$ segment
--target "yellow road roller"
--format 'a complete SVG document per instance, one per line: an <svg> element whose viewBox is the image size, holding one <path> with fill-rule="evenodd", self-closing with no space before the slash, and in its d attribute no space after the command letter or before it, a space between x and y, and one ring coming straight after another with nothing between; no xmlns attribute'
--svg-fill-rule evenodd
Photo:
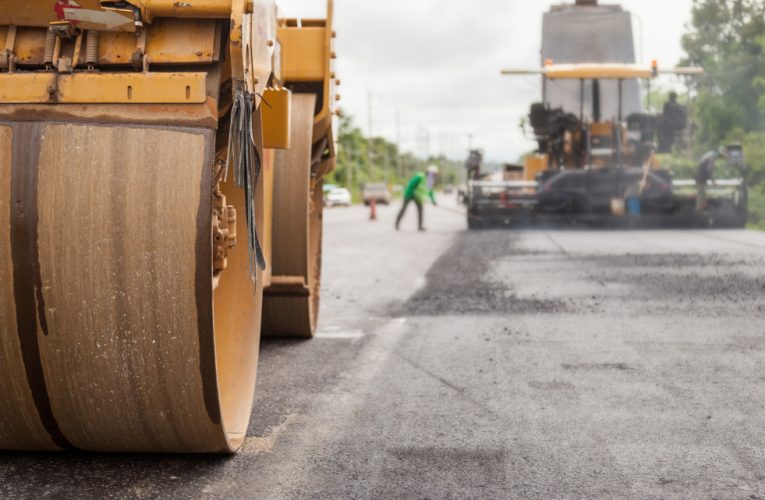
<svg viewBox="0 0 765 500"><path fill-rule="evenodd" d="M331 0L326 19L278 19L274 0L24 0L0 0L0 402L0 450L77 450L117 452L232 453L244 444L252 405L261 334L309 338L315 333L321 268L322 177L334 168L333 105L336 101Z"/></svg>

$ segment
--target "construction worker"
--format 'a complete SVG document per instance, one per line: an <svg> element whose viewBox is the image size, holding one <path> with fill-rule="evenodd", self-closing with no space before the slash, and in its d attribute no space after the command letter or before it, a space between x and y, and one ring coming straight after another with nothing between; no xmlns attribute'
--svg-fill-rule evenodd
<svg viewBox="0 0 765 500"><path fill-rule="evenodd" d="M427 169L426 173L420 172L413 176L407 185L404 191L403 205L398 215L395 226L398 231L401 222L410 203L413 202L416 204L418 213L418 227L419 231L425 231L423 224L423 205L426 198L430 199L434 206L437 206L435 196L433 191L439 170L435 165L431 165Z"/></svg>
<svg viewBox="0 0 765 500"><path fill-rule="evenodd" d="M483 154L481 150L471 150L467 161L465 165L468 172L467 178L470 180L478 180L480 176L480 173L483 161Z"/></svg>
<svg viewBox="0 0 765 500"><path fill-rule="evenodd" d="M687 108L677 102L678 96L676 92L670 92L669 97L669 101L664 105L663 112L664 119L666 120L670 129L676 132L680 132L685 129L687 122Z"/></svg>
<svg viewBox="0 0 765 500"><path fill-rule="evenodd" d="M677 140L679 135L684 131L687 125L687 109L676 101L678 97L677 92L670 92L669 97L669 101L665 103L660 123L659 144L659 153L670 153Z"/></svg>
<svg viewBox="0 0 765 500"><path fill-rule="evenodd" d="M707 207L707 186L710 181L715 185L714 173L716 162L720 157L725 157L727 153L722 146L717 150L712 150L703 155L699 162L696 175L697 194L696 205L696 212L703 213Z"/></svg>

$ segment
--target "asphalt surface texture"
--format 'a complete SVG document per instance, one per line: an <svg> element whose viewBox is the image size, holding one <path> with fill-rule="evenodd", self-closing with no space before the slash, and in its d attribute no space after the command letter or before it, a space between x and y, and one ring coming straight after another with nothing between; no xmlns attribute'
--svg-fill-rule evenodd
<svg viewBox="0 0 765 500"><path fill-rule="evenodd" d="M322 313L317 339L306 342L267 341L263 345L253 417L244 450L232 457L5 453L0 456L0 498L227 498L300 499L626 498L765 499L765 234L747 231L699 231L497 230L469 232L456 204L442 208L426 207L427 233L416 232L413 209L398 233L392 229L397 206L379 208L379 221L371 222L364 207L327 210Z"/></svg>

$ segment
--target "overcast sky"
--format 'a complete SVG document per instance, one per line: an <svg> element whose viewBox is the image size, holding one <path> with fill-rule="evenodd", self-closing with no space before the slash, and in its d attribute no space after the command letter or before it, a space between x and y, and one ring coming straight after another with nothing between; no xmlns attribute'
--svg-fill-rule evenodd
<svg viewBox="0 0 765 500"><path fill-rule="evenodd" d="M500 77L499 72L502 67L536 67L539 63L542 14L559 1L542 0L335 0L337 41L337 72L341 79L341 107L366 131L369 127L369 93L372 97L372 133L394 140L399 136L402 148L420 155L442 153L462 159L468 147L468 135L472 134L474 146L484 149L488 158L495 161L514 161L522 154L534 148L534 143L524 137L518 125L532 102L540 99L539 79L533 77L515 78ZM679 38L689 20L692 0L623 0L622 5L634 14L634 27L639 57L641 24L644 63L656 58L662 66L672 66L683 56ZM326 0L278 0L282 15L290 17L322 17Z"/></svg>

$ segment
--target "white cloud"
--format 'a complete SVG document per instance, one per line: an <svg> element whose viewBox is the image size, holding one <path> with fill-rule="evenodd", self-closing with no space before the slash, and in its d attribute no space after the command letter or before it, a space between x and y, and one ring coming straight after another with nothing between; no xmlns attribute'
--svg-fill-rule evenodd
<svg viewBox="0 0 765 500"><path fill-rule="evenodd" d="M517 124L540 93L538 80L533 78L510 79L501 77L498 71L504 67L532 67L538 64L541 35L542 14L559 1L533 0L335 0L338 68L343 82L340 91L343 97L341 105L366 130L368 119L368 92L372 94L372 132L396 140L396 114L400 117L400 135L403 148L420 153L425 152L427 130L430 138L428 150L463 158L469 134L474 134L474 145L484 148L490 160L514 161L520 154L533 148L533 142L523 137ZM674 65L683 55L679 39L689 18L692 0L624 0L621 4L635 15L636 39L642 23L642 43L645 62L657 58L663 66ZM278 0L283 15L291 17L323 17L325 0Z"/></svg>

